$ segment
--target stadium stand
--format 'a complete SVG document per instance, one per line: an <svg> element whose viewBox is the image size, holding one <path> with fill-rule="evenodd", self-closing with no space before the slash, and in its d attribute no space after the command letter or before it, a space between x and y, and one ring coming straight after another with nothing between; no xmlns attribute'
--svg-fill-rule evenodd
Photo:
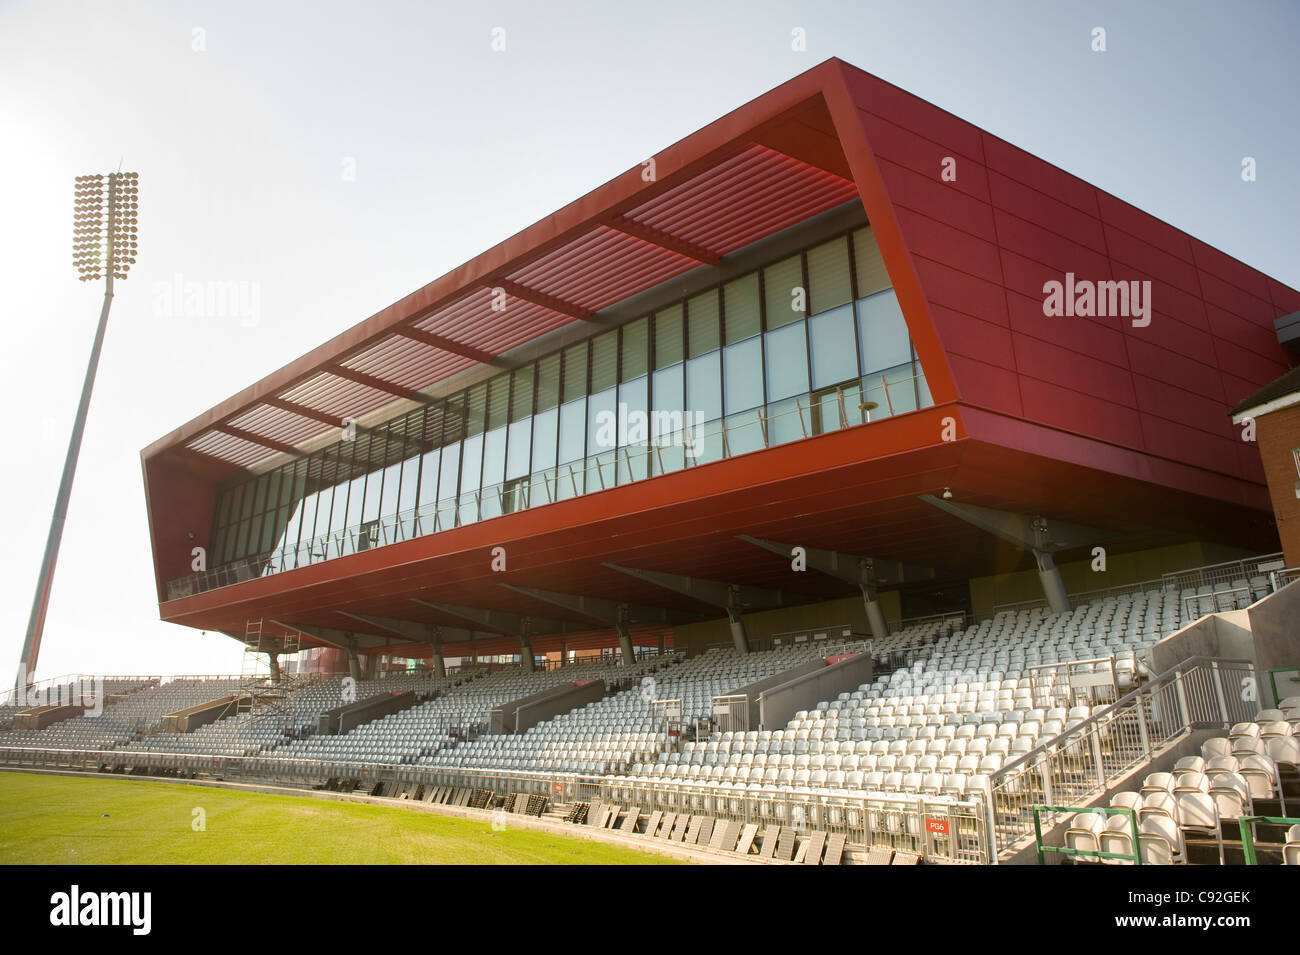
<svg viewBox="0 0 1300 955"><path fill-rule="evenodd" d="M114 700L99 718L76 716L43 729L0 732L4 754L44 750L121 754L112 766L303 781L338 788L390 786L404 798L488 808L504 800L572 821L682 842L768 861L987 862L1032 837L1032 809L1049 795L1083 796L1104 767L1140 768L1159 744L1187 731L1167 715L1176 708L1169 687L1203 678L1191 659L1176 674L1152 674L1152 648L1200 611L1204 586L1171 582L1099 595L1061 615L1037 606L1008 609L967 625L954 616L898 626L884 642L802 642L744 654L731 647L650 657L623 668L606 659L533 672L514 666L437 676L406 672L355 683L356 701L413 692L412 704L335 735L317 731L321 716L345 702L346 677L289 680L275 700L184 733L160 731L164 716L189 705L248 692L240 678L104 685ZM1132 808L1139 818L1144 863L1185 864L1241 857L1241 844L1225 835L1223 820L1257 813L1280 819L1300 802L1300 697L1237 723L1167 772L1147 772L1141 790L1116 794L1107 808ZM714 699L817 660L866 651L876 663L875 677L797 713L780 729L724 729L712 707ZM536 693L586 681L604 681L605 696L514 733L494 729L493 714ZM1091 810L1075 814L1059 844L1081 851L1122 851L1125 816ZM1256 822L1260 861L1296 861L1296 832L1277 822ZM1128 705L1142 714L1166 713L1138 747ZM666 731L664 702L679 701L677 733ZM1217 678L1232 683L1238 673L1225 669Z"/></svg>

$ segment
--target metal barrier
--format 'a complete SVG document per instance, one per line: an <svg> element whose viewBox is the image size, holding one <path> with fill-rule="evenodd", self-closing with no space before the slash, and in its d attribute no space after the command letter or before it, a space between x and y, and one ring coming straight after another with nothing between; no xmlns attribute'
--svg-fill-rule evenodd
<svg viewBox="0 0 1300 955"><path fill-rule="evenodd" d="M719 732L745 732L749 730L749 697L745 694L729 694L712 697L712 715Z"/></svg>
<svg viewBox="0 0 1300 955"><path fill-rule="evenodd" d="M1254 824L1258 822L1274 825L1283 825L1287 826L1300 825L1300 818L1292 817L1242 816L1236 819L1240 833L1244 859L1244 865L1258 865L1255 848Z"/></svg>
<svg viewBox="0 0 1300 955"><path fill-rule="evenodd" d="M796 831L815 830L845 834L847 844L861 848L888 848L915 853L927 861L966 864L988 864L995 861L988 842L985 805L979 800L906 793L860 793L700 783L607 776L589 778L600 785L598 795L602 801L637 806L644 811L658 810L707 814L744 823L793 827Z"/></svg>
<svg viewBox="0 0 1300 955"><path fill-rule="evenodd" d="M1134 810L1126 808L1105 808L1036 806L1033 809L1034 827L1038 865L1045 865L1046 853L1069 855L1086 856L1104 859L1118 859L1131 860L1134 865L1142 865L1141 848L1137 814ZM1125 815L1129 817L1131 842L1134 850L1132 854L1107 852L1099 849L1093 850L1076 849L1065 846L1047 846L1043 844L1040 820L1040 813L1050 813L1055 814L1096 812L1108 815Z"/></svg>
<svg viewBox="0 0 1300 955"><path fill-rule="evenodd" d="M986 806L982 800L929 794L859 793L639 779L630 777L446 767L410 764L294 759L264 755L221 756L117 750L103 751L0 747L0 762L11 767L32 767L117 773L142 769L219 776L272 777L278 781L318 786L332 778L361 780L366 784L395 783L401 785L447 786L541 795L560 805L598 800L642 808L704 813L741 822L845 834L847 845L863 849L883 847L914 853L927 861L963 864L987 864L997 862L987 835L989 830Z"/></svg>
<svg viewBox="0 0 1300 955"><path fill-rule="evenodd" d="M1258 704L1242 700L1243 681L1254 676L1251 662L1194 657L1182 663L1061 733L995 772L990 779L990 838L1000 855L1016 851L1028 843L1035 826L1034 806L1087 802L1118 779L1151 760L1165 746L1195 729L1224 728L1253 718Z"/></svg>
<svg viewBox="0 0 1300 955"><path fill-rule="evenodd" d="M1180 591L1188 587L1195 589L1206 584L1212 585L1263 575L1271 575L1274 571L1273 564L1281 568L1283 554L1278 552L1247 559L1214 564L1167 573L1160 578L1087 591L1070 592L1068 596L1072 604L1089 603L1110 596L1134 595L1154 590L1163 591L1171 587ZM1028 600L998 604L992 607L992 615L1026 609L1045 608L1047 604L1045 597ZM1288 582L1285 571L1278 571L1282 576L1270 588L1275 591Z"/></svg>

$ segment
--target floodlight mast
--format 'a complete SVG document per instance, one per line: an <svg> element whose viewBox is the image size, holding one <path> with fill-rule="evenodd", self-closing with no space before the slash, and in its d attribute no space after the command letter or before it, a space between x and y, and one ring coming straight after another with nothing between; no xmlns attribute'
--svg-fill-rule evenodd
<svg viewBox="0 0 1300 955"><path fill-rule="evenodd" d="M138 173L76 176L73 237L73 261L82 282L105 278L104 298L63 469L15 683L17 690L31 685L37 665L52 583L80 448L113 295L114 278L125 279L137 251Z"/></svg>

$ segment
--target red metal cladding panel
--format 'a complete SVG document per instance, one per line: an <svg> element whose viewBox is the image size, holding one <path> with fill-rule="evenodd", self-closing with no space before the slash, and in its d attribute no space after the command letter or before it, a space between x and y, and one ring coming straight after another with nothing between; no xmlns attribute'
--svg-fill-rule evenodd
<svg viewBox="0 0 1300 955"><path fill-rule="evenodd" d="M1016 358L1011 335L1007 328L968 314L932 303L931 309L938 332L949 352L1014 371L1016 367Z"/></svg>
<svg viewBox="0 0 1300 955"><path fill-rule="evenodd" d="M859 108L856 116L877 160L890 162L926 178L938 179L938 172L949 166L956 177L941 181L947 187L986 204L990 202L987 174L983 162L974 155L961 153L945 145L926 138L904 127Z"/></svg>
<svg viewBox="0 0 1300 955"><path fill-rule="evenodd" d="M1270 278L1268 282L1268 287L1272 301L1280 313L1287 314L1300 310L1300 291L1285 286Z"/></svg>
<svg viewBox="0 0 1300 955"><path fill-rule="evenodd" d="M1262 385L1286 369L1285 357L1272 334L1271 321L1280 314L1265 276L1137 211L1070 174L859 71L845 71L866 148L878 164L855 171L865 195L881 190L905 251L881 246L891 273L914 270L923 302L905 308L913 330L931 324L943 346L961 400L1022 415L1025 419L1157 454L1171 454L1194 433L1206 442L1194 455L1198 465L1240 475L1236 452L1227 450L1225 377ZM1066 282L1068 272L1079 282L1136 282L1151 324L1134 326L1135 312L1104 318L1045 315L1045 282ZM986 340L1002 324L1011 324L1014 361L998 360ZM1175 410L1179 392L1198 397L1191 409ZM984 202L992 212L993 236L985 228ZM942 176L946 161L957 178Z"/></svg>
<svg viewBox="0 0 1300 955"><path fill-rule="evenodd" d="M941 221L957 229L990 243L995 243L997 238L993 218L993 209L988 203L953 188L951 183L941 181L932 175L925 175L886 159L877 159L883 183L899 208L906 208L936 221Z"/></svg>
<svg viewBox="0 0 1300 955"><path fill-rule="evenodd" d="M856 68L848 68L845 72L846 84L853 99L858 107L888 121L907 128L915 134L973 159L982 160L984 153L981 130L936 106L908 92Z"/></svg>
<svg viewBox="0 0 1300 955"><path fill-rule="evenodd" d="M1019 335L1037 338L1052 342L1073 352L1123 368L1130 368L1129 356L1124 334L1116 325L1094 319L1044 321L1042 297L1025 295L1013 290L1008 290L1007 297L1011 328ZM1031 272L1040 268L1037 263L1017 262L1017 271ZM1008 264L1013 263L1009 255Z"/></svg>
<svg viewBox="0 0 1300 955"><path fill-rule="evenodd" d="M915 213L902 206L895 206L903 236L914 258L921 258L955 267L966 273L996 284L1001 284L1001 272L997 245L955 228L941 221Z"/></svg>
<svg viewBox="0 0 1300 955"><path fill-rule="evenodd" d="M1197 270L1192 263L1119 228L1108 224L1104 231L1104 239L1109 256L1118 264L1130 267L1191 296L1199 296L1201 289Z"/></svg>
<svg viewBox="0 0 1300 955"><path fill-rule="evenodd" d="M1107 246L1102 223L1099 219L1066 203L1032 189L996 171L989 170L988 174L992 204L1008 215L1055 235L1068 236L1074 241L1103 257L1107 254Z"/></svg>
<svg viewBox="0 0 1300 955"><path fill-rule="evenodd" d="M1098 191L1097 196L1101 218L1107 228L1107 243L1112 256L1116 251L1110 237L1110 230L1119 231L1159 251L1190 264L1194 264L1190 237L1173 226L1107 193Z"/></svg>
<svg viewBox="0 0 1300 955"><path fill-rule="evenodd" d="M1205 274L1211 275L1262 300L1268 300L1267 278L1256 270L1197 239L1192 237L1191 242L1193 257L1199 269Z"/></svg>

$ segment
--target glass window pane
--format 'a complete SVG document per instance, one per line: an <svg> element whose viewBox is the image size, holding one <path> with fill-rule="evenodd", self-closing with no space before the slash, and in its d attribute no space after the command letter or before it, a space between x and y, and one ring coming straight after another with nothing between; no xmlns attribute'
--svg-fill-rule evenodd
<svg viewBox="0 0 1300 955"><path fill-rule="evenodd" d="M460 468L461 445L457 443L443 447L441 454L441 459L439 470L438 501L441 502L455 499L458 493L458 480Z"/></svg>
<svg viewBox="0 0 1300 955"><path fill-rule="evenodd" d="M635 380L624 383L618 388L619 412L619 435L618 442L620 446L635 445L645 445L648 440L648 379L643 376Z"/></svg>
<svg viewBox="0 0 1300 955"><path fill-rule="evenodd" d="M347 503L349 495L350 483L345 481L334 485L333 504L330 525L331 532L337 532L347 526Z"/></svg>
<svg viewBox="0 0 1300 955"><path fill-rule="evenodd" d="M805 326L800 322L768 332L765 336L765 354L767 373L767 401L774 402L797 395L806 394L809 390L809 380ZM854 357L850 351L850 361Z"/></svg>
<svg viewBox="0 0 1300 955"><path fill-rule="evenodd" d="M397 462L386 467L383 472L382 495L378 515L380 517L395 515L399 509L398 504L401 488L401 463Z"/></svg>
<svg viewBox="0 0 1300 955"><path fill-rule="evenodd" d="M436 448L423 456L420 472L421 476L417 504L422 509L427 505L436 503L438 499L438 484L440 464L442 449Z"/></svg>
<svg viewBox="0 0 1300 955"><path fill-rule="evenodd" d="M810 346L812 361L812 387L816 389L858 378L858 367L852 305L844 305L833 310L816 315L809 319Z"/></svg>
<svg viewBox="0 0 1300 955"><path fill-rule="evenodd" d="M725 341L729 344L741 341L759 333L761 329L761 323L759 299L759 285L757 273L752 273L725 284L724 290Z"/></svg>
<svg viewBox="0 0 1300 955"><path fill-rule="evenodd" d="M533 419L533 429L531 471L536 472L550 469L555 466L556 461L559 415L559 409L552 408L536 415Z"/></svg>
<svg viewBox="0 0 1300 955"><path fill-rule="evenodd" d="M798 254L763 269L763 280L767 327L773 330L803 318L806 295L803 290L802 260Z"/></svg>
<svg viewBox="0 0 1300 955"><path fill-rule="evenodd" d="M511 375L504 374L491 379L489 383L488 408L488 429L494 429L504 426L508 421L510 394Z"/></svg>
<svg viewBox="0 0 1300 955"><path fill-rule="evenodd" d="M856 294L861 298L890 287L891 283L871 227L864 227L853 234L854 263L857 283Z"/></svg>
<svg viewBox="0 0 1300 955"><path fill-rule="evenodd" d="M400 488L397 509L403 520L403 539L410 537L414 532L414 525L411 520L418 505L418 499L421 467L422 467L421 457L417 454L407 458L400 464Z"/></svg>
<svg viewBox="0 0 1300 955"><path fill-rule="evenodd" d="M252 510L254 514L262 513L266 507L266 502L268 475L262 475L256 480L254 501Z"/></svg>
<svg viewBox="0 0 1300 955"><path fill-rule="evenodd" d="M483 437L479 435L468 439L463 443L460 484L460 493L463 497L467 492L478 489L480 485L483 456Z"/></svg>
<svg viewBox="0 0 1300 955"><path fill-rule="evenodd" d="M470 436L481 434L485 428L485 418L487 399L487 383L484 382L469 388L465 396L466 434Z"/></svg>
<svg viewBox="0 0 1300 955"><path fill-rule="evenodd" d="M502 512L500 501L500 486L504 480L506 444L506 428L502 427L488 432L485 437L483 457L483 470L482 483L483 493L481 518L496 516Z"/></svg>
<svg viewBox="0 0 1300 955"><path fill-rule="evenodd" d="M685 384L685 365L680 363L655 372L652 381L652 393L653 405L650 427L650 439L656 450L652 457L652 473L666 473L678 470L685 466L684 446L688 441L687 427L694 424L694 420L686 421Z"/></svg>
<svg viewBox="0 0 1300 955"><path fill-rule="evenodd" d="M911 349L907 326L892 288L858 300L858 311L862 356L863 375L893 367L910 361Z"/></svg>
<svg viewBox="0 0 1300 955"><path fill-rule="evenodd" d="M564 464L582 459L585 455L586 415L586 398L581 398L563 405L560 410L559 439L559 463Z"/></svg>
<svg viewBox="0 0 1300 955"><path fill-rule="evenodd" d="M349 528L359 525L363 520L363 513L365 501L366 475L360 475L352 480L348 495L348 501L347 515L344 527ZM378 493L375 493L375 500L377 506ZM379 483L376 479L376 488Z"/></svg>
<svg viewBox="0 0 1300 955"><path fill-rule="evenodd" d="M512 384L511 399L510 422L519 421L533 414L533 399L535 371L535 365L530 363L514 371Z"/></svg>
<svg viewBox="0 0 1300 955"><path fill-rule="evenodd" d="M763 382L761 358L761 339L756 336L748 340L724 348L725 364L725 408L728 415L753 408L763 404Z"/></svg>
<svg viewBox="0 0 1300 955"><path fill-rule="evenodd" d="M567 402L585 396L588 392L588 342L584 341L566 349L563 354L563 400Z"/></svg>
<svg viewBox="0 0 1300 955"><path fill-rule="evenodd" d="M692 359L686 363L687 406L697 419L707 422L721 418L722 408L720 389L721 375L720 353L715 351L700 357Z"/></svg>
<svg viewBox="0 0 1300 955"><path fill-rule="evenodd" d="M614 388L610 388L589 397L588 406L587 456L590 458L615 449L618 442L618 418L616 404L616 392Z"/></svg>
<svg viewBox="0 0 1300 955"><path fill-rule="evenodd" d="M617 330L611 330L592 339L591 392L603 391L617 383Z"/></svg>
<svg viewBox="0 0 1300 955"><path fill-rule="evenodd" d="M622 383L646 374L648 370L649 318L641 318L628 323L621 328L621 360L619 378Z"/></svg>
<svg viewBox="0 0 1300 955"><path fill-rule="evenodd" d="M765 448L764 425L760 418L761 410L756 408L739 414L728 415L726 419L727 445L728 456L734 456Z"/></svg>
<svg viewBox="0 0 1300 955"><path fill-rule="evenodd" d="M538 381L537 386L537 411L544 411L557 406L559 402L560 355L556 353L541 359L537 364Z"/></svg>
<svg viewBox="0 0 1300 955"><path fill-rule="evenodd" d="M276 469L267 475L268 482L267 489L266 510L277 510L279 501L281 469Z"/></svg>
<svg viewBox="0 0 1300 955"><path fill-rule="evenodd" d="M842 237L809 250L807 256L810 314L816 314L849 303L853 298L850 277L847 237Z"/></svg>
<svg viewBox="0 0 1300 955"><path fill-rule="evenodd" d="M713 289L690 298L687 303L687 320L689 357L694 358L718 349L721 344L720 340L718 291Z"/></svg>
<svg viewBox="0 0 1300 955"><path fill-rule="evenodd" d="M683 310L681 304L658 312L654 316L654 369L664 368L684 360L683 341L684 332Z"/></svg>
<svg viewBox="0 0 1300 955"><path fill-rule="evenodd" d="M531 450L530 444L533 421L532 417L510 424L508 435L508 455L505 478L512 479L524 476L530 472Z"/></svg>

